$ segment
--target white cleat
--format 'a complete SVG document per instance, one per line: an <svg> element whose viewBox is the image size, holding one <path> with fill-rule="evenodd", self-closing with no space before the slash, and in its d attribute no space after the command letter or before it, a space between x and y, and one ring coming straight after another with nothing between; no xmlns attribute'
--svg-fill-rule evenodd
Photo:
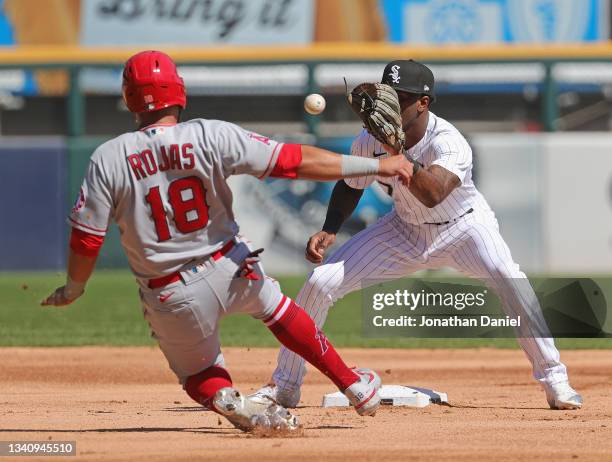
<svg viewBox="0 0 612 462"><path fill-rule="evenodd" d="M345 390L343 392L355 409L359 415L366 416L374 416L380 404L380 397L378 393L382 383L380 378L377 373L369 369L362 368L353 370L361 378Z"/></svg>
<svg viewBox="0 0 612 462"><path fill-rule="evenodd" d="M273 403L278 404L286 408L296 408L300 400L301 393L299 388L295 390L283 389L273 383L269 383L259 389L254 393L247 397L254 402L261 404L269 404Z"/></svg>
<svg viewBox="0 0 612 462"><path fill-rule="evenodd" d="M243 396L239 391L231 387L226 387L217 391L213 400L214 407L232 423L237 428L243 431L247 432L259 429L266 430L291 431L297 430L299 427L298 419L283 407L275 403L259 403L255 402L248 397Z"/></svg>
<svg viewBox="0 0 612 462"><path fill-rule="evenodd" d="M546 395L547 401L551 409L566 410L579 409L582 407L583 401L581 395L572 388L566 380L565 382L561 382L551 385L543 385Z"/></svg>

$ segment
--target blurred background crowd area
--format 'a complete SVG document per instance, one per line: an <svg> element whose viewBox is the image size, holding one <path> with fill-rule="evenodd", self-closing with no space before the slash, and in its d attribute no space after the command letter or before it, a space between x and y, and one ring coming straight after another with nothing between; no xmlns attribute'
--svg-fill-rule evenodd
<svg viewBox="0 0 612 462"><path fill-rule="evenodd" d="M610 0L0 0L0 155L3 165L0 181L0 270L62 269L65 259L66 217L90 154L100 142L133 128L132 118L120 100L121 64L134 50L153 48L179 53L179 71L184 77L189 98L185 118L201 117L227 120L280 140L313 143L346 154L360 126L345 100L345 85L380 80L385 61L413 57L429 65L435 74L437 99L431 110L458 126L474 147L476 182L498 215L503 232L515 256L527 271L541 273L596 273L612 271L612 165L611 144L612 57ZM308 234L321 228L332 184L276 181L258 182L239 177L235 182L237 215L244 233L267 248L266 265L271 273L303 273L308 267L301 257ZM391 209L392 200L375 185L365 195L344 230L340 242ZM118 232L113 228L102 253L99 265L113 267L126 265L118 244ZM328 109L318 117L305 115L302 98L312 91L325 95ZM112 56L107 61L90 56Z"/></svg>
<svg viewBox="0 0 612 462"><path fill-rule="evenodd" d="M606 42L610 37L610 11L608 0L0 0L0 46L58 45L89 47L207 47L248 46L279 47L330 44L400 44L408 47L461 45L572 44ZM334 62L321 56L321 64L312 69L312 79L305 64L276 62L270 65L237 62L226 65L182 67L190 98L187 117L200 116L234 121L264 131L290 135L312 131L304 119L301 100L312 84L329 100L328 110L321 116L317 133L323 136L353 135L356 121L344 101L344 76L350 84L380 79L382 67L369 56ZM541 98L546 69L539 62L501 63L489 58L484 62L469 64L461 62L431 64L437 79L438 102L434 108L466 131L544 131ZM69 76L65 70L30 70L10 69L0 73L0 133L4 135L68 135L66 95L69 91ZM562 130L608 130L610 123L609 101L612 97L612 64L599 62L562 62L554 67L559 117L555 125ZM79 73L79 85L87 100L83 134L103 136L122 132L130 119L120 101L120 68L101 69L84 66Z"/></svg>

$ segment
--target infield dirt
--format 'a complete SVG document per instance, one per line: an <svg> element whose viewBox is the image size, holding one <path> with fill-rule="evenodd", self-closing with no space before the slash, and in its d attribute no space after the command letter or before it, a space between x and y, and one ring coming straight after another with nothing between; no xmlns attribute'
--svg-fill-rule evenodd
<svg viewBox="0 0 612 462"><path fill-rule="evenodd" d="M585 397L585 407L579 411L549 411L540 386L532 380L527 360L520 351L487 349L437 350L342 349L349 364L375 368L385 383L422 386L448 392L451 407L434 405L421 409L383 407L374 418L361 418L350 409L321 409L322 394L335 390L318 371L309 371L298 414L304 427L301 437L261 438L241 433L211 412L204 412L186 396L169 370L161 353L155 347L119 348L82 347L78 348L0 348L0 441L16 440L77 441L77 457L66 460L127 460L131 461L186 460L261 461L284 460L297 461L334 460L384 461L391 460L566 460L591 461L612 459L612 351L562 351L574 385ZM236 385L248 393L267 381L276 359L276 349L227 348L223 352Z"/></svg>

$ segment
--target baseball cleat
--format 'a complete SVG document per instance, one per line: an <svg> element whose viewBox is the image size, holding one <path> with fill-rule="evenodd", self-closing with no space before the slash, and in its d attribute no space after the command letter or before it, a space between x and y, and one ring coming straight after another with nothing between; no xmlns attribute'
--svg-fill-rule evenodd
<svg viewBox="0 0 612 462"><path fill-rule="evenodd" d="M569 384L570 383L566 381L550 385L544 385L547 401L551 409L564 410L581 409L583 402L581 395L574 390Z"/></svg>
<svg viewBox="0 0 612 462"><path fill-rule="evenodd" d="M382 383L380 378L377 373L370 369L360 368L353 371L359 376L359 380L354 383L345 390L343 392L355 409L359 415L366 416L374 416L380 404L380 397L378 393Z"/></svg>
<svg viewBox="0 0 612 462"><path fill-rule="evenodd" d="M248 396L252 401L261 404L268 404L275 403L287 408L296 408L300 400L301 393L299 388L295 390L283 389L273 383L269 383L259 389L254 393Z"/></svg>
<svg viewBox="0 0 612 462"><path fill-rule="evenodd" d="M266 430L293 431L299 428L298 419L283 407L275 403L258 403L244 396L238 391L231 387L226 387L217 391L213 400L213 404L216 410L223 415L237 428L243 431L248 432L259 429Z"/></svg>

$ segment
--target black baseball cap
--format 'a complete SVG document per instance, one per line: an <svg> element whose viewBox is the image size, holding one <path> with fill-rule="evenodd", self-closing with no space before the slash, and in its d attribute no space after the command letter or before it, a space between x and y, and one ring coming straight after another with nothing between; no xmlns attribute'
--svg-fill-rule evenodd
<svg viewBox="0 0 612 462"><path fill-rule="evenodd" d="M427 95L435 102L434 85L434 77L432 72L428 67L421 63L411 60L396 60L386 64L381 82L382 83L389 85L396 90L419 94Z"/></svg>

